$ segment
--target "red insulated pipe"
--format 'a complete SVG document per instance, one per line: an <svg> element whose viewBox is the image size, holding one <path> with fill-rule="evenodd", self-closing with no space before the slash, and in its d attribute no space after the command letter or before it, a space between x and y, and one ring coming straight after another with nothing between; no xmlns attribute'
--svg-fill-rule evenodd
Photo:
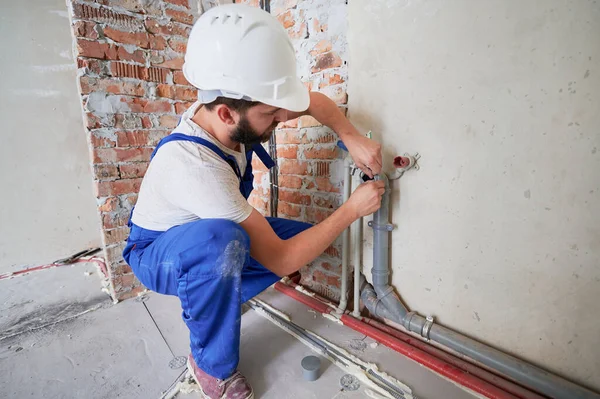
<svg viewBox="0 0 600 399"><path fill-rule="evenodd" d="M96 263L100 268L105 277L108 277L108 273L106 269L106 263L102 259L93 257L94 258L83 258L75 260L73 262L62 264L49 264L37 266L26 269L0 275L0 280L6 279L24 274L30 273L36 271L57 267L68 266L72 266L77 263Z"/></svg>
<svg viewBox="0 0 600 399"><path fill-rule="evenodd" d="M343 324L376 340L409 358L433 370L441 375L491 399L514 399L518 397L507 392L453 365L443 361L380 330L348 315L342 315L341 320ZM321 313L329 313L330 309L327 305L312 297L308 296L285 284L279 282L275 284L275 289L295 299Z"/></svg>
<svg viewBox="0 0 600 399"><path fill-rule="evenodd" d="M546 399L547 397L533 392L523 387L485 370L457 357L447 353L442 350L427 344L401 331L395 329L376 320L363 317L362 321L400 340L461 369L486 381L516 396L521 399Z"/></svg>

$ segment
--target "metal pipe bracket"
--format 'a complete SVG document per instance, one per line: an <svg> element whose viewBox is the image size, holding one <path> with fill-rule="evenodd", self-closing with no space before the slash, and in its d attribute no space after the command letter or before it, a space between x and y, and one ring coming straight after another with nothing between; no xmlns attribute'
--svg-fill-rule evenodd
<svg viewBox="0 0 600 399"><path fill-rule="evenodd" d="M377 224L372 221L369 221L367 225L375 230L385 231L389 232L393 231L394 227L394 225L392 224Z"/></svg>
<svg viewBox="0 0 600 399"><path fill-rule="evenodd" d="M434 317L432 316L427 316L424 324L422 329L421 336L426 339L426 342L430 340L429 334L432 326L433 326L434 322Z"/></svg>

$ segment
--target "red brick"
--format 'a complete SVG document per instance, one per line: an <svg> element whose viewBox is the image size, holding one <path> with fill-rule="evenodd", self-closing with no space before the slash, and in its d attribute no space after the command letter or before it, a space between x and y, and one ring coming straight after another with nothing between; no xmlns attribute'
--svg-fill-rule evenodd
<svg viewBox="0 0 600 399"><path fill-rule="evenodd" d="M159 120L159 123L161 127L168 128L174 128L178 125L179 119L179 117L172 115L162 115Z"/></svg>
<svg viewBox="0 0 600 399"><path fill-rule="evenodd" d="M86 112L88 113L85 113L85 119L86 127L89 129L99 128L102 127L101 121L99 117L94 114L90 112Z"/></svg>
<svg viewBox="0 0 600 399"><path fill-rule="evenodd" d="M167 42L165 38L161 36L150 34L149 37L149 48L155 50L165 50L167 46Z"/></svg>
<svg viewBox="0 0 600 399"><path fill-rule="evenodd" d="M98 210L101 212L111 212L116 210L119 204L119 202L118 198L114 197L108 197L100 206L99 204Z"/></svg>
<svg viewBox="0 0 600 399"><path fill-rule="evenodd" d="M187 80L184 75L182 71L174 71L173 74L173 79L175 84L186 85L191 86L191 85Z"/></svg>
<svg viewBox="0 0 600 399"><path fill-rule="evenodd" d="M181 87L177 86L176 88L175 86L175 99L185 101L196 101L198 98L198 93L196 88Z"/></svg>
<svg viewBox="0 0 600 399"><path fill-rule="evenodd" d="M276 139L278 144L298 144L302 143L302 136L297 129L277 129L276 132Z"/></svg>
<svg viewBox="0 0 600 399"><path fill-rule="evenodd" d="M120 147L132 147L149 146L149 132L141 130L135 130L133 131L120 131L116 133L117 137L117 145Z"/></svg>
<svg viewBox="0 0 600 399"><path fill-rule="evenodd" d="M170 69L174 69L181 70L184 63L184 58L182 57L178 57L176 58L170 59L160 63L155 64L157 67L161 67Z"/></svg>
<svg viewBox="0 0 600 399"><path fill-rule="evenodd" d="M191 31L191 27L187 25L171 22L165 25L164 25L153 19L147 19L145 23L146 28L149 32L153 34L168 35L172 35L181 36L187 38Z"/></svg>
<svg viewBox="0 0 600 399"><path fill-rule="evenodd" d="M115 114L114 116L115 120L114 127L121 129L138 129L142 127L142 122L140 116L133 114Z"/></svg>
<svg viewBox="0 0 600 399"><path fill-rule="evenodd" d="M302 185L302 179L296 176L284 175L283 175L279 177L279 186L283 188L298 189L300 189Z"/></svg>
<svg viewBox="0 0 600 399"><path fill-rule="evenodd" d="M172 85L164 84L159 84L158 86L157 84L156 92L157 96L162 97L173 99L175 95L175 91L173 86Z"/></svg>
<svg viewBox="0 0 600 399"><path fill-rule="evenodd" d="M290 120L283 122L281 122L277 127L278 129L289 128L297 128L298 126L298 118Z"/></svg>
<svg viewBox="0 0 600 399"><path fill-rule="evenodd" d="M111 39L116 42L133 45L144 48L149 48L149 37L148 33L144 32L139 32L123 31L114 29L110 27L105 27L104 32L105 36Z"/></svg>
<svg viewBox="0 0 600 399"><path fill-rule="evenodd" d="M143 112L148 113L161 113L172 112L173 108L171 103L165 100L150 100L145 104Z"/></svg>
<svg viewBox="0 0 600 399"><path fill-rule="evenodd" d="M143 24L141 20L129 15L119 13L105 7L93 7L87 4L83 4L73 3L73 9L74 19L80 19L91 20L127 28L133 30L141 28Z"/></svg>
<svg viewBox="0 0 600 399"><path fill-rule="evenodd" d="M302 144L323 144L334 143L338 141L338 137L329 131L325 131L319 130L320 131L315 131L310 136L306 135L302 138Z"/></svg>
<svg viewBox="0 0 600 399"><path fill-rule="evenodd" d="M287 146L283 147L278 145L277 150L277 157L279 158L296 159L297 157L298 146Z"/></svg>
<svg viewBox="0 0 600 399"><path fill-rule="evenodd" d="M335 197L329 196L320 195L315 193L313 196L314 205L323 208L333 209L337 209L338 207L338 202Z"/></svg>
<svg viewBox="0 0 600 399"><path fill-rule="evenodd" d="M110 71L112 76L119 77L125 77L139 79L144 79L146 74L146 68L136 65L127 64L120 62L110 62Z"/></svg>
<svg viewBox="0 0 600 399"><path fill-rule="evenodd" d="M317 187L318 191L334 192L338 192L341 190L340 189L332 185L329 179L330 178L322 177L316 177L315 180Z"/></svg>
<svg viewBox="0 0 600 399"><path fill-rule="evenodd" d="M257 156L254 156L252 160L252 167L253 171L261 171L265 172L269 170L266 167L260 160Z"/></svg>
<svg viewBox="0 0 600 399"><path fill-rule="evenodd" d="M299 127L302 128L315 127L322 126L322 124L313 117L309 115L305 115L299 118Z"/></svg>
<svg viewBox="0 0 600 399"><path fill-rule="evenodd" d="M277 16L277 18L284 28L289 28L293 27L295 23L295 19L293 14L292 11L288 11Z"/></svg>
<svg viewBox="0 0 600 399"><path fill-rule="evenodd" d="M167 3L173 4L179 6L186 7L184 8L190 9L189 2L189 0L163 0Z"/></svg>
<svg viewBox="0 0 600 399"><path fill-rule="evenodd" d="M283 201L295 204L304 205L311 205L311 196L303 194L297 191L283 190L279 190L279 199Z"/></svg>
<svg viewBox="0 0 600 399"><path fill-rule="evenodd" d="M103 91L114 94L121 94L137 96L145 96L145 90L141 83L133 82L128 82L116 79L104 78L97 78L84 75L85 76L80 76L79 80L82 94L87 94L94 92Z"/></svg>
<svg viewBox="0 0 600 399"><path fill-rule="evenodd" d="M90 140L93 148L94 147L98 148L107 147L115 147L116 143L116 141L108 137L101 135L97 132L92 131L91 133L90 131Z"/></svg>
<svg viewBox="0 0 600 399"><path fill-rule="evenodd" d="M193 15L188 12L171 9L166 9L165 14L173 20L179 22L190 25L194 24L193 23L194 19Z"/></svg>
<svg viewBox="0 0 600 399"><path fill-rule="evenodd" d="M312 173L314 176L325 177L330 177L330 162L326 161L320 161L313 164Z"/></svg>
<svg viewBox="0 0 600 399"><path fill-rule="evenodd" d="M186 111L190 106L194 104L194 102L176 102L175 105L175 113L179 115Z"/></svg>
<svg viewBox="0 0 600 399"><path fill-rule="evenodd" d="M338 154L337 147L331 148L307 148L303 150L304 156L308 159L336 159Z"/></svg>
<svg viewBox="0 0 600 399"><path fill-rule="evenodd" d="M306 221L310 223L319 223L326 219L328 217L333 213L333 211L315 208L311 207L306 209Z"/></svg>
<svg viewBox="0 0 600 399"><path fill-rule="evenodd" d="M321 262L320 265L323 269L333 273L340 274L341 272L341 264L336 264L332 265L331 263L327 262Z"/></svg>
<svg viewBox="0 0 600 399"><path fill-rule="evenodd" d="M319 270L315 270L312 274L313 281L317 282L324 285L340 288L341 285L341 281L339 276L335 276L333 275L327 274Z"/></svg>
<svg viewBox="0 0 600 399"><path fill-rule="evenodd" d="M340 252L336 247L332 246L330 246L323 252L326 254L332 257L339 258L340 256Z"/></svg>
<svg viewBox="0 0 600 399"><path fill-rule="evenodd" d="M119 178L119 172L117 166L112 164L97 164L93 165L94 173L94 178L101 181L108 180L113 180Z"/></svg>
<svg viewBox="0 0 600 399"><path fill-rule="evenodd" d="M283 215L290 217L299 217L301 213L301 207L297 205L291 204L282 201L278 201L278 213L280 213Z"/></svg>
<svg viewBox="0 0 600 399"><path fill-rule="evenodd" d="M130 162L138 162L149 161L153 149L144 147L134 147L132 148L106 148L94 149L94 163Z"/></svg>
<svg viewBox="0 0 600 399"><path fill-rule="evenodd" d="M125 212L120 213L106 213L102 215L102 224L103 228L108 229L120 227L125 226L128 224L129 217L129 213Z"/></svg>
<svg viewBox="0 0 600 399"><path fill-rule="evenodd" d="M323 79L319 84L319 89L321 89L324 87L340 84L344 83L346 81L338 74L329 74L327 73L323 75Z"/></svg>
<svg viewBox="0 0 600 399"><path fill-rule="evenodd" d="M89 21L77 21L73 23L73 31L75 37L81 37L91 39L97 39L100 37L99 33L100 27L97 23Z"/></svg>
<svg viewBox="0 0 600 399"><path fill-rule="evenodd" d="M136 62L141 64L145 63L144 52L140 50L135 50L131 53L125 49L125 47L120 46L116 46L117 52L117 58L108 58L113 59L125 61L131 61Z"/></svg>
<svg viewBox="0 0 600 399"><path fill-rule="evenodd" d="M182 54L185 54L186 50L187 41L176 38L170 38L168 41L168 46L175 51Z"/></svg>
<svg viewBox="0 0 600 399"><path fill-rule="evenodd" d="M104 241L105 245L117 244L124 241L128 238L129 230L126 226L114 229L108 230L104 230Z"/></svg>
<svg viewBox="0 0 600 399"><path fill-rule="evenodd" d="M303 23L297 24L293 27L295 28L289 29L287 30L288 36L292 39L301 39L308 38L308 35L307 26L305 22L301 22Z"/></svg>
<svg viewBox="0 0 600 399"><path fill-rule="evenodd" d="M331 41L324 39L318 42L313 48L310 52L310 54L314 56L331 51L332 47Z"/></svg>
<svg viewBox="0 0 600 399"><path fill-rule="evenodd" d="M312 73L319 72L323 70L342 66L342 61L340 57L334 52L326 52L328 53L321 54L317 56L315 66L311 69Z"/></svg>
<svg viewBox="0 0 600 399"><path fill-rule="evenodd" d="M116 51L107 43L101 43L96 41L80 39L76 40L77 45L78 55L93 58L104 59L111 58L106 54L109 52L114 52L113 57L116 57Z"/></svg>
<svg viewBox="0 0 600 399"><path fill-rule="evenodd" d="M126 291L120 291L116 292L116 298L118 301L122 301L133 298L138 296L143 292L147 290L143 285L141 285Z"/></svg>
<svg viewBox="0 0 600 399"><path fill-rule="evenodd" d="M141 117L141 127L147 129L154 127L151 119L148 115Z"/></svg>
<svg viewBox="0 0 600 399"><path fill-rule="evenodd" d="M111 181L101 182L97 182L96 186L97 190L97 196L101 197L105 196L127 194L127 193L138 192L142 181L141 177L134 179L128 179Z"/></svg>
<svg viewBox="0 0 600 399"><path fill-rule="evenodd" d="M168 69L155 67L151 67L146 70L145 71L145 79L155 82L160 83L166 83L170 72Z"/></svg>
<svg viewBox="0 0 600 399"><path fill-rule="evenodd" d="M113 274L115 275L119 275L132 273L132 270L130 266L126 264L121 264L123 265L118 265L114 267L113 268Z"/></svg>
<svg viewBox="0 0 600 399"><path fill-rule="evenodd" d="M136 163L119 165L120 176L124 179L129 178L143 177L148 167L149 163L147 162L138 162Z"/></svg>
<svg viewBox="0 0 600 399"><path fill-rule="evenodd" d="M99 60L93 59L85 59L78 57L77 60L77 67L79 68L83 68L87 69L87 72L93 74L97 75L101 75L103 72L103 62Z"/></svg>
<svg viewBox="0 0 600 399"><path fill-rule="evenodd" d="M304 175L308 174L308 164L304 162L299 162L296 160L291 160L285 159L281 161L279 168L281 174Z"/></svg>

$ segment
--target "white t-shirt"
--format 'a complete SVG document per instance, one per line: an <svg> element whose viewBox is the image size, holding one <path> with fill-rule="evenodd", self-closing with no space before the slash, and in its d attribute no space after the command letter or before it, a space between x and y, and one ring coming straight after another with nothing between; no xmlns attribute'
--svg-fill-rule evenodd
<svg viewBox="0 0 600 399"><path fill-rule="evenodd" d="M144 177L132 217L132 222L142 228L159 231L165 231L172 227L204 218L223 218L239 223L245 220L251 213L253 208L239 191L240 181L230 165L210 149L203 145L188 141L173 141L161 146L152 160ZM225 153L234 156L243 175L247 164L244 145L241 145L241 152L234 151L224 146L190 119L202 103L196 102L183 115L180 123L172 132L200 137L213 143Z"/></svg>

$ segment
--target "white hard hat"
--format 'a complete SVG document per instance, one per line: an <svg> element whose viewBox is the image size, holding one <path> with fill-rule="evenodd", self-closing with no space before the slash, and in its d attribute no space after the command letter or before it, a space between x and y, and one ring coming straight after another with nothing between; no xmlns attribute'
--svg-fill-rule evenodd
<svg viewBox="0 0 600 399"><path fill-rule="evenodd" d="M275 18L261 9L239 4L231 4L212 8L201 16L193 27L188 41L183 70L186 79L193 85L201 90L204 102L219 95L239 99L244 98L293 111L300 112L306 110L310 104L308 91L296 74L296 65L295 52L287 33Z"/></svg>

